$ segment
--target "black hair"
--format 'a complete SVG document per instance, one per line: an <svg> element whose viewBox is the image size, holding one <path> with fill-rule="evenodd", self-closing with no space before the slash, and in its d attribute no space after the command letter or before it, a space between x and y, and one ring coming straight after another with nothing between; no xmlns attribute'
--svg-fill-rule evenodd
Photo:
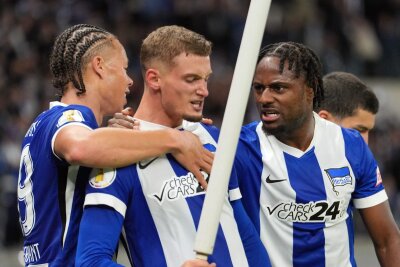
<svg viewBox="0 0 400 267"><path fill-rule="evenodd" d="M82 74L82 68L88 59L85 57L89 49L94 47L95 44L100 44L100 41L109 40L112 34L101 28L86 24L78 24L63 31L55 40L50 58L50 69L53 76L52 82L57 91L57 95L60 99L66 89L68 83L71 82L77 90L77 95L80 95L86 92Z"/></svg>
<svg viewBox="0 0 400 267"><path fill-rule="evenodd" d="M324 76L323 79L325 94L325 98L322 102L320 107L316 110L317 112L323 109L326 110L336 117L342 119L346 117L353 116L358 108L365 110L373 114L377 114L379 107L379 102L376 96L372 90L356 76L350 73L342 72L333 72Z"/></svg>
<svg viewBox="0 0 400 267"><path fill-rule="evenodd" d="M318 107L324 98L324 94L322 78L322 65L318 57L313 50L302 44L294 42L280 42L278 43L271 44L262 48L259 55L257 63L258 63L265 57L273 56L280 58L280 73L282 73L287 62L289 70L293 71L297 79L301 74L305 79L306 85L313 89L314 93L313 105L314 109Z"/></svg>

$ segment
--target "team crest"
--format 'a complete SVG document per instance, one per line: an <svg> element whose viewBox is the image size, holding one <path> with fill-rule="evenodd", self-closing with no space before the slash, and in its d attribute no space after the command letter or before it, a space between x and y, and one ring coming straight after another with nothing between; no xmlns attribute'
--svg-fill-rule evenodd
<svg viewBox="0 0 400 267"><path fill-rule="evenodd" d="M344 186L348 184L351 185L353 180L351 176L350 171L348 167L342 167L340 168L336 168L326 169L325 171L332 185L332 188L336 195L339 195L339 193L336 189L336 187L340 186Z"/></svg>
<svg viewBox="0 0 400 267"><path fill-rule="evenodd" d="M116 171L117 170L108 168L109 169L93 169L90 177L89 184L94 188L103 188L107 187L113 183L115 179L116 175Z"/></svg>
<svg viewBox="0 0 400 267"><path fill-rule="evenodd" d="M68 111L64 111L62 115L59 119L57 125L57 127L59 127L68 122L80 122L84 121L84 119L81 112L78 110L66 110Z"/></svg>

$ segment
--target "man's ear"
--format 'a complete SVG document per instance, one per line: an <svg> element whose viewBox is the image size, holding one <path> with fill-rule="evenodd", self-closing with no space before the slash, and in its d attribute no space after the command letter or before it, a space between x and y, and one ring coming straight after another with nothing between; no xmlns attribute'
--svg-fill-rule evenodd
<svg viewBox="0 0 400 267"><path fill-rule="evenodd" d="M90 67L95 74L100 78L103 78L105 75L105 67L104 63L105 63L103 58L99 56L94 56L96 57L93 57L90 63L91 66Z"/></svg>
<svg viewBox="0 0 400 267"><path fill-rule="evenodd" d="M333 117L331 113L326 110L320 110L318 113L319 116L324 119L332 121L333 119Z"/></svg>
<svg viewBox="0 0 400 267"><path fill-rule="evenodd" d="M158 90L161 88L160 83L160 75L159 70L150 68L151 69L147 69L145 75L145 82L149 88L153 89L154 90Z"/></svg>

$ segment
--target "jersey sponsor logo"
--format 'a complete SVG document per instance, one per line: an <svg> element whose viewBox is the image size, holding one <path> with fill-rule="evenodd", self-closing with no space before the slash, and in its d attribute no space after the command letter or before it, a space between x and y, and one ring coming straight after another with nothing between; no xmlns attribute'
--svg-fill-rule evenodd
<svg viewBox="0 0 400 267"><path fill-rule="evenodd" d="M107 187L113 183L116 177L116 171L117 170L108 168L109 169L93 169L90 177L89 184L94 188L103 188Z"/></svg>
<svg viewBox="0 0 400 267"><path fill-rule="evenodd" d="M377 179L375 187L381 184L382 183L382 179L381 174L379 168L380 167L377 167L376 172Z"/></svg>
<svg viewBox="0 0 400 267"><path fill-rule="evenodd" d="M154 158L148 161L139 161L138 164L139 169L144 169L146 168L157 159L159 158L157 157Z"/></svg>
<svg viewBox="0 0 400 267"><path fill-rule="evenodd" d="M288 179L278 179L274 180L270 179L270 175L268 175L266 179L265 178L266 183L276 183L281 182L286 180Z"/></svg>
<svg viewBox="0 0 400 267"><path fill-rule="evenodd" d="M84 119L82 113L78 110L67 110L66 112L65 110L59 119L57 125L58 128L68 122L80 122L84 121Z"/></svg>
<svg viewBox="0 0 400 267"><path fill-rule="evenodd" d="M335 168L327 169L325 171L331 183L333 191L339 196L339 192L336 187L340 186L351 185L352 185L353 181L353 179L351 176L350 171L348 167L343 167L339 168Z"/></svg>
<svg viewBox="0 0 400 267"><path fill-rule="evenodd" d="M190 171L188 174L180 177L176 176L169 179L165 181L162 187L158 193L154 193L147 195L154 199L161 205L165 201L173 201L202 194L206 194L204 190L200 185L193 174ZM208 183L208 174L202 172L202 173L205 178Z"/></svg>
<svg viewBox="0 0 400 267"><path fill-rule="evenodd" d="M266 211L268 216L274 216L280 220L284 221L293 222L313 222L317 223L322 222L332 222L336 221L340 219L347 214L346 209L344 204L345 202L344 200L338 201L332 203L325 201L311 202L305 203L283 202L279 203L274 206L265 206Z"/></svg>

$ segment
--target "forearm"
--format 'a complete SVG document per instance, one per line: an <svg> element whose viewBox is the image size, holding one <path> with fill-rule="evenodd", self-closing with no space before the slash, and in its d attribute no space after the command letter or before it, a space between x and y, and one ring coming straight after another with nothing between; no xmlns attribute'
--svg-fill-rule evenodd
<svg viewBox="0 0 400 267"><path fill-rule="evenodd" d="M69 163L101 168L108 167L122 167L147 158L154 157L171 152L178 148L178 144L175 132L177 130L167 129L169 130L150 131L144 132L121 129L100 128L93 131L79 139L75 140L71 153L71 157L66 159Z"/></svg>
<svg viewBox="0 0 400 267"><path fill-rule="evenodd" d="M400 266L400 243L399 238L394 238L386 245L388 246L380 247L375 247L376 252L379 262L382 267L395 267Z"/></svg>

